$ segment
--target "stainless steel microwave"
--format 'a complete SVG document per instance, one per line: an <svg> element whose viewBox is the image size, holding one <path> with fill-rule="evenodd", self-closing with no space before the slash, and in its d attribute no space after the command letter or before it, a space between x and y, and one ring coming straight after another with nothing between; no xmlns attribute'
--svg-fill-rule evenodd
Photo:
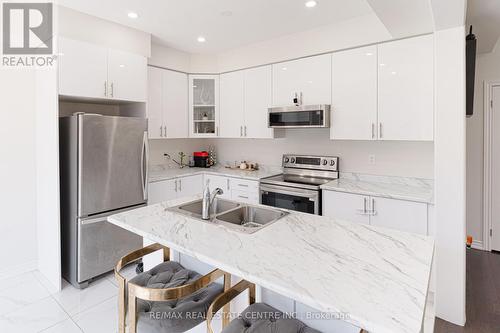
<svg viewBox="0 0 500 333"><path fill-rule="evenodd" d="M298 106L278 107L268 108L268 128L326 128L330 127L330 105L302 105Z"/></svg>

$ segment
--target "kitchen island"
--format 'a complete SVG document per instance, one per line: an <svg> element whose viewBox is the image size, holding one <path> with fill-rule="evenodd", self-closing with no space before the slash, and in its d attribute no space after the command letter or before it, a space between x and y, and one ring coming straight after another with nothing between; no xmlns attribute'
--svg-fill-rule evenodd
<svg viewBox="0 0 500 333"><path fill-rule="evenodd" d="M189 197L170 201L110 216L109 222L237 276L323 312L344 314L347 322L373 333L382 332L421 332L429 283L434 247L433 238L319 216L293 212L253 234L242 233L218 223L206 222L169 210L169 208L197 198Z"/></svg>

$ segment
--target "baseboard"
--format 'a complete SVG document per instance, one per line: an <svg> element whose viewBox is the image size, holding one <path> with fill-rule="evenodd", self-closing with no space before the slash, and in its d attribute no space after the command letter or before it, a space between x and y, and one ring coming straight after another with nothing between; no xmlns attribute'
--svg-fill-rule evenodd
<svg viewBox="0 0 500 333"><path fill-rule="evenodd" d="M21 264L15 265L10 266L6 268L2 268L0 271L0 280L3 279L13 277L18 275L36 270L38 266L37 265L37 260L33 260Z"/></svg>
<svg viewBox="0 0 500 333"><path fill-rule="evenodd" d="M471 247L474 249L480 250L484 250L483 243L482 241L474 240L473 241Z"/></svg>

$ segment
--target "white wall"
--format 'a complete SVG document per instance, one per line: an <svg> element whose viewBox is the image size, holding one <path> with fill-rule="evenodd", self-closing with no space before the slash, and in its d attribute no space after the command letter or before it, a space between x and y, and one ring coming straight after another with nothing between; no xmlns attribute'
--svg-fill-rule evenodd
<svg viewBox="0 0 500 333"><path fill-rule="evenodd" d="M476 61L476 72L474 102L474 115L467 119L467 220L467 234L473 236L473 239L483 243L483 176L484 156L483 151L484 145L483 141L484 129L484 83L488 81L500 81L500 47L497 45L491 53L483 54L478 55Z"/></svg>
<svg viewBox="0 0 500 333"><path fill-rule="evenodd" d="M179 161L178 153L182 151L187 155L192 155L192 153L196 151L207 150L208 148L208 141L205 139L155 139L153 140L149 140L150 155L149 162L150 165L157 165L164 164L167 162L163 154L167 153L173 158L178 161Z"/></svg>
<svg viewBox="0 0 500 333"><path fill-rule="evenodd" d="M259 65L322 53L373 43L390 40L392 37L376 15L371 14L358 17L335 24L323 26L318 28L257 43L223 53L218 55L218 65L221 72Z"/></svg>
<svg viewBox="0 0 500 333"><path fill-rule="evenodd" d="M135 53L147 57L151 56L151 35L147 33L128 27L79 12L62 6L56 6L56 16L58 28L58 35L65 37L93 43L107 47Z"/></svg>
<svg viewBox="0 0 500 333"><path fill-rule="evenodd" d="M465 173L466 157L465 106L465 32L464 27L450 29L435 32L435 155L435 203L436 239L435 251L436 269L436 315L444 320L463 326L465 322L465 233L466 177Z"/></svg>
<svg viewBox="0 0 500 333"><path fill-rule="evenodd" d="M2 214L0 225L0 277L18 270L32 269L36 268L37 250L36 227L36 191L35 118L35 71L15 68L9 69L0 67L0 111L3 119L0 131L0 154L1 158L0 169L0 210Z"/></svg>
<svg viewBox="0 0 500 333"><path fill-rule="evenodd" d="M221 163L228 162L247 160L269 165L281 165L282 154L288 153L307 154L332 155L340 157L340 170L344 172L351 172L380 175L388 175L413 177L433 179L434 148L432 142L352 141L333 141L329 139L329 129L300 129L295 130L288 130L284 138L252 140L248 139L220 139L210 140L217 146L218 159ZM375 155L375 164L369 164L369 155Z"/></svg>

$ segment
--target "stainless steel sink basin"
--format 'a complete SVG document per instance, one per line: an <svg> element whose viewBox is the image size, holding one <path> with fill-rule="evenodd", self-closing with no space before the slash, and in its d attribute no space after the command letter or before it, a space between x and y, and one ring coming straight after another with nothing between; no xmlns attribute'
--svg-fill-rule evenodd
<svg viewBox="0 0 500 333"><path fill-rule="evenodd" d="M211 207L210 215L216 215L225 212L241 206L237 202L228 201L223 199L215 198ZM172 208L182 213L187 213L188 215L192 215L197 217L201 217L202 213L202 200L201 199L175 207Z"/></svg>
<svg viewBox="0 0 500 333"><path fill-rule="evenodd" d="M202 200L200 199L173 207L167 209L168 210L198 219L200 221L207 223L212 223L226 226L228 228L244 233L251 234L277 221L288 214L288 212L273 208L265 208L251 205L243 204L218 198L213 201L210 214L210 220L205 220L201 219L202 213Z"/></svg>
<svg viewBox="0 0 500 333"><path fill-rule="evenodd" d="M257 231L265 226L273 223L288 214L288 213L277 209L265 208L254 206L246 205L216 216L216 220L243 227L243 231L250 233Z"/></svg>

